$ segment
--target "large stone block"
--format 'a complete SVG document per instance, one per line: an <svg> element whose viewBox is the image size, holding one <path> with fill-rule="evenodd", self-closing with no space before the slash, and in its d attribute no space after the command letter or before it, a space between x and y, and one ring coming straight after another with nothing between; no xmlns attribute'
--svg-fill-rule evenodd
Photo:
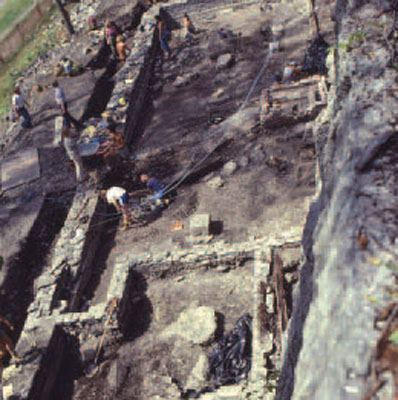
<svg viewBox="0 0 398 400"><path fill-rule="evenodd" d="M190 219L190 232L192 236L205 236L209 235L209 231L210 223L211 219L210 214L199 214L192 216Z"/></svg>
<svg viewBox="0 0 398 400"><path fill-rule="evenodd" d="M217 391L217 395L219 400L240 400L242 396L242 390L240 386L223 386Z"/></svg>
<svg viewBox="0 0 398 400"><path fill-rule="evenodd" d="M199 390L206 386L206 375L208 368L208 359L205 353L201 353L199 358L192 371L187 381L186 386L187 389L195 390Z"/></svg>
<svg viewBox="0 0 398 400"><path fill-rule="evenodd" d="M196 307L192 306L181 313L177 321L164 330L161 335L166 339L175 335L183 338L189 342L197 344L203 344L207 343L212 339L217 327L215 313L213 308L205 306Z"/></svg>

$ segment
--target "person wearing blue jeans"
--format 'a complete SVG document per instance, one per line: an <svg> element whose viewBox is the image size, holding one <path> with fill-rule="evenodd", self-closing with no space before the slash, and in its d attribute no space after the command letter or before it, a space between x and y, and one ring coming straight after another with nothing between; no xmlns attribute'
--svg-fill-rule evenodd
<svg viewBox="0 0 398 400"><path fill-rule="evenodd" d="M158 30L160 44L163 51L163 52L167 53L170 58L172 51L171 50L169 46L168 42L170 38L170 33L166 26L166 25L162 18L158 15L155 17L156 21Z"/></svg>
<svg viewBox="0 0 398 400"><path fill-rule="evenodd" d="M28 111L25 106L24 98L18 86L14 90L14 94L12 98L12 101L13 109L17 117L22 117L23 119L22 124L21 122L22 127L27 128L32 128L31 117Z"/></svg>

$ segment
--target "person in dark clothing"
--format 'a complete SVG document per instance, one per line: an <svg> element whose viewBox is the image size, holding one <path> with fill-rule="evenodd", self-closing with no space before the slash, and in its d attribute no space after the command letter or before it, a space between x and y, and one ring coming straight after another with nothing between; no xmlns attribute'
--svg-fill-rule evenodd
<svg viewBox="0 0 398 400"><path fill-rule="evenodd" d="M105 31L104 35L106 42L111 49L113 57L115 60L119 58L118 57L116 45L116 39L120 32L114 22L107 20L106 19L105 26Z"/></svg>
<svg viewBox="0 0 398 400"><path fill-rule="evenodd" d="M166 185L161 182L157 179L153 177L149 177L148 175L144 174L140 175L141 182L146 184L147 188L151 190L153 195L154 199L161 199L163 196Z"/></svg>
<svg viewBox="0 0 398 400"><path fill-rule="evenodd" d="M165 184L161 182L157 179L153 177L150 177L143 173L140 177L141 182L146 184L147 188L151 191L152 195L151 200L155 201L156 206L168 206L172 199L176 197L176 193L175 189L171 190Z"/></svg>
<svg viewBox="0 0 398 400"><path fill-rule="evenodd" d="M169 57L171 57L172 52L169 46L168 42L170 39L171 34L166 25L164 21L160 16L160 15L155 16L158 31L160 44L163 52L168 54Z"/></svg>

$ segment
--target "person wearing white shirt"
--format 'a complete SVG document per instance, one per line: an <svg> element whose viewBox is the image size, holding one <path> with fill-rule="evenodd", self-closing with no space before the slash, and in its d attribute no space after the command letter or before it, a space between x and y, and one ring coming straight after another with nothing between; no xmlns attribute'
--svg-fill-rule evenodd
<svg viewBox="0 0 398 400"><path fill-rule="evenodd" d="M130 225L131 219L130 213L128 207L128 195L127 191L123 188L114 186L107 190L101 191L101 197L116 208L117 211L122 213L123 217L123 225L122 230L126 230Z"/></svg>
<svg viewBox="0 0 398 400"><path fill-rule="evenodd" d="M18 118L22 117L23 119L21 126L25 128L32 128L31 117L28 111L25 106L24 98L19 88L20 87L15 87L14 92L12 99L12 101L13 109Z"/></svg>
<svg viewBox="0 0 398 400"><path fill-rule="evenodd" d="M73 124L77 130L81 130L82 127L80 123L72 116L69 114L66 98L64 92L62 88L59 84L57 80L56 80L51 84L54 88L54 95L56 103L59 107L62 115L68 122L69 124Z"/></svg>

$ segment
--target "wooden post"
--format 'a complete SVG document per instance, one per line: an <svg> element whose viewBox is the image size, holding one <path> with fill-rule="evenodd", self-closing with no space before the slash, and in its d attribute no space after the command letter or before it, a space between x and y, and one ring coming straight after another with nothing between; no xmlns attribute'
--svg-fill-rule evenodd
<svg viewBox="0 0 398 400"><path fill-rule="evenodd" d="M62 0L56 0L57 7L58 7L64 20L65 24L66 27L71 37L74 33L75 33L72 24L71 24L68 12L66 11L61 1Z"/></svg>
<svg viewBox="0 0 398 400"><path fill-rule="evenodd" d="M315 0L308 0L310 4L309 3L310 9L310 13L309 17L311 22L312 22L311 31L311 35L313 35L315 28L315 36L319 36L320 32L319 21L317 15L315 11Z"/></svg>

